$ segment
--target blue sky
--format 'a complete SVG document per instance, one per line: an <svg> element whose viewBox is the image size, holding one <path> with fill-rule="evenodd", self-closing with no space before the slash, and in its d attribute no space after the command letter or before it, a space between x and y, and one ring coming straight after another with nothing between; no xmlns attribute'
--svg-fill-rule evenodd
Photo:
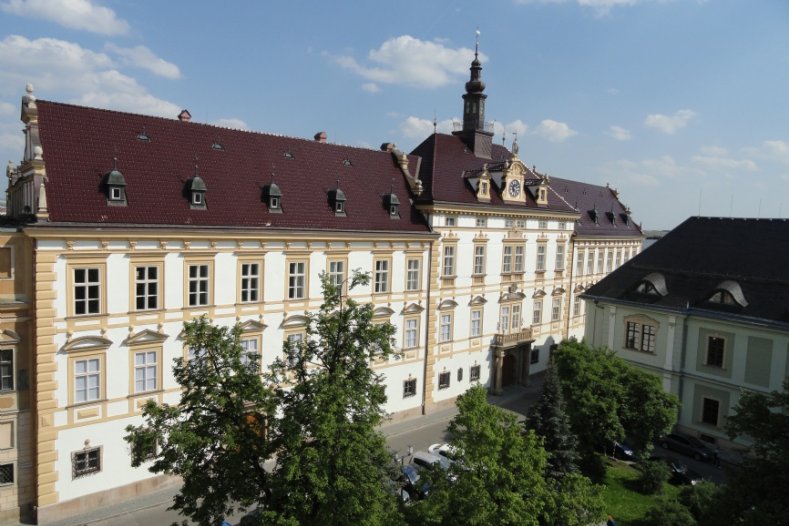
<svg viewBox="0 0 789 526"><path fill-rule="evenodd" d="M32 82L37 98L171 117L187 107L196 121L307 138L324 129L330 142L375 148L387 141L409 151L432 132L434 116L443 131L461 117L461 97L473 52L475 28L479 27L488 120L496 120L496 141L510 143L517 132L522 160L551 175L614 186L645 228L671 228L690 215L789 217L789 3L785 0L491 0L373 2L241 1L0 0L0 160L18 162L23 152L19 104L26 82Z"/></svg>

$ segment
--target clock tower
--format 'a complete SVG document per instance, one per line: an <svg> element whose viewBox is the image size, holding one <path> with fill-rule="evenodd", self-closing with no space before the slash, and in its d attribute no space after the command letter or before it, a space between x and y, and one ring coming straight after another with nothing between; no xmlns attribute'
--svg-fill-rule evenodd
<svg viewBox="0 0 789 526"><path fill-rule="evenodd" d="M464 101L463 120L463 126L461 131L452 132L459 135L475 156L486 159L491 159L493 132L485 130L485 102L487 95L483 93L486 85L481 79L482 66L478 56L480 31L477 29L476 36L475 56L470 68L470 79L465 85L466 92L462 97Z"/></svg>
<svg viewBox="0 0 789 526"><path fill-rule="evenodd" d="M525 166L517 156L518 148L516 139L513 144L511 159L505 163L502 172L502 201L512 203L525 203L525 192L524 177L527 170Z"/></svg>

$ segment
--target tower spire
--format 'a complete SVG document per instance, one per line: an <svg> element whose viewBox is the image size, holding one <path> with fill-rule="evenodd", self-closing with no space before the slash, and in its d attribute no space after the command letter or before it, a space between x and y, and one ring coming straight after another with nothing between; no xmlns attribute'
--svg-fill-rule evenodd
<svg viewBox="0 0 789 526"><path fill-rule="evenodd" d="M488 96L484 94L485 84L481 78L482 66L479 57L479 44L480 32L477 27L476 33L474 58L471 63L469 80L465 85L465 93L462 97L464 102L462 130L454 133L459 135L476 156L487 159L491 159L493 133L487 130L485 124L485 100Z"/></svg>

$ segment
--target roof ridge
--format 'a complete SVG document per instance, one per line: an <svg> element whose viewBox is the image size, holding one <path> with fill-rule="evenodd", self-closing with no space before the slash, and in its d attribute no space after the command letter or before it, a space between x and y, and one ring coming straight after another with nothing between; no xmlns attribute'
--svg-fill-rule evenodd
<svg viewBox="0 0 789 526"><path fill-rule="evenodd" d="M706 277L754 282L789 284L789 279L773 278L766 278L762 276L751 276L735 274L727 274L716 272L703 272L690 270L682 268L666 268L654 266L648 266L635 263L630 268L648 271L652 271L661 272L669 274L677 274L692 277L702 275Z"/></svg>

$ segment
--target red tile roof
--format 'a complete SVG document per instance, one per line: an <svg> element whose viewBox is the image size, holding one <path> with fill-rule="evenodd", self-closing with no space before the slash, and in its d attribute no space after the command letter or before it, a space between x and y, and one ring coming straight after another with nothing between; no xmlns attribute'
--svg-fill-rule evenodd
<svg viewBox="0 0 789 526"><path fill-rule="evenodd" d="M500 206L510 209L538 209L573 213L574 209L556 193L549 192L547 206L538 206L529 192L526 192L526 204L505 203L501 197L500 190L491 192L491 203L480 203L473 188L463 177L470 172L481 170L486 163L490 167L510 159L512 154L503 145L493 144L491 159L476 157L459 136L434 133L413 150L412 154L423 157L419 176L425 187L425 192L419 197L419 202L437 201L468 204L478 204L486 206ZM529 169L525 180L535 182L541 177Z"/></svg>
<svg viewBox="0 0 789 526"><path fill-rule="evenodd" d="M566 201L580 212L581 216L575 224L575 233L579 235L588 235L616 237L621 236L641 236L642 232L639 227L631 217L627 223L626 207L619 201L618 197L611 188L561 178L551 177L551 188L562 196ZM598 219L596 224L591 211L597 210Z"/></svg>
<svg viewBox="0 0 789 526"><path fill-rule="evenodd" d="M410 204L408 186L390 153L354 147L334 145L301 139L235 130L190 122L96 109L38 100L37 104L41 139L47 173L47 197L51 222L290 228L295 229L385 231L425 233L430 229L421 214ZM105 174L112 169L114 156L126 182L127 206L108 206L103 182ZM207 188L205 210L193 210L183 188L195 172L195 161ZM271 172L282 192L282 214L270 213L262 199L263 187L272 181ZM328 199L328 192L336 187L338 179L346 198L346 217L336 217ZM382 197L391 190L400 198L400 220L391 220ZM412 171L416 169L417 159L411 156L409 166ZM150 137L149 141L138 140L143 131ZM211 147L215 142L222 144L222 151Z"/></svg>

